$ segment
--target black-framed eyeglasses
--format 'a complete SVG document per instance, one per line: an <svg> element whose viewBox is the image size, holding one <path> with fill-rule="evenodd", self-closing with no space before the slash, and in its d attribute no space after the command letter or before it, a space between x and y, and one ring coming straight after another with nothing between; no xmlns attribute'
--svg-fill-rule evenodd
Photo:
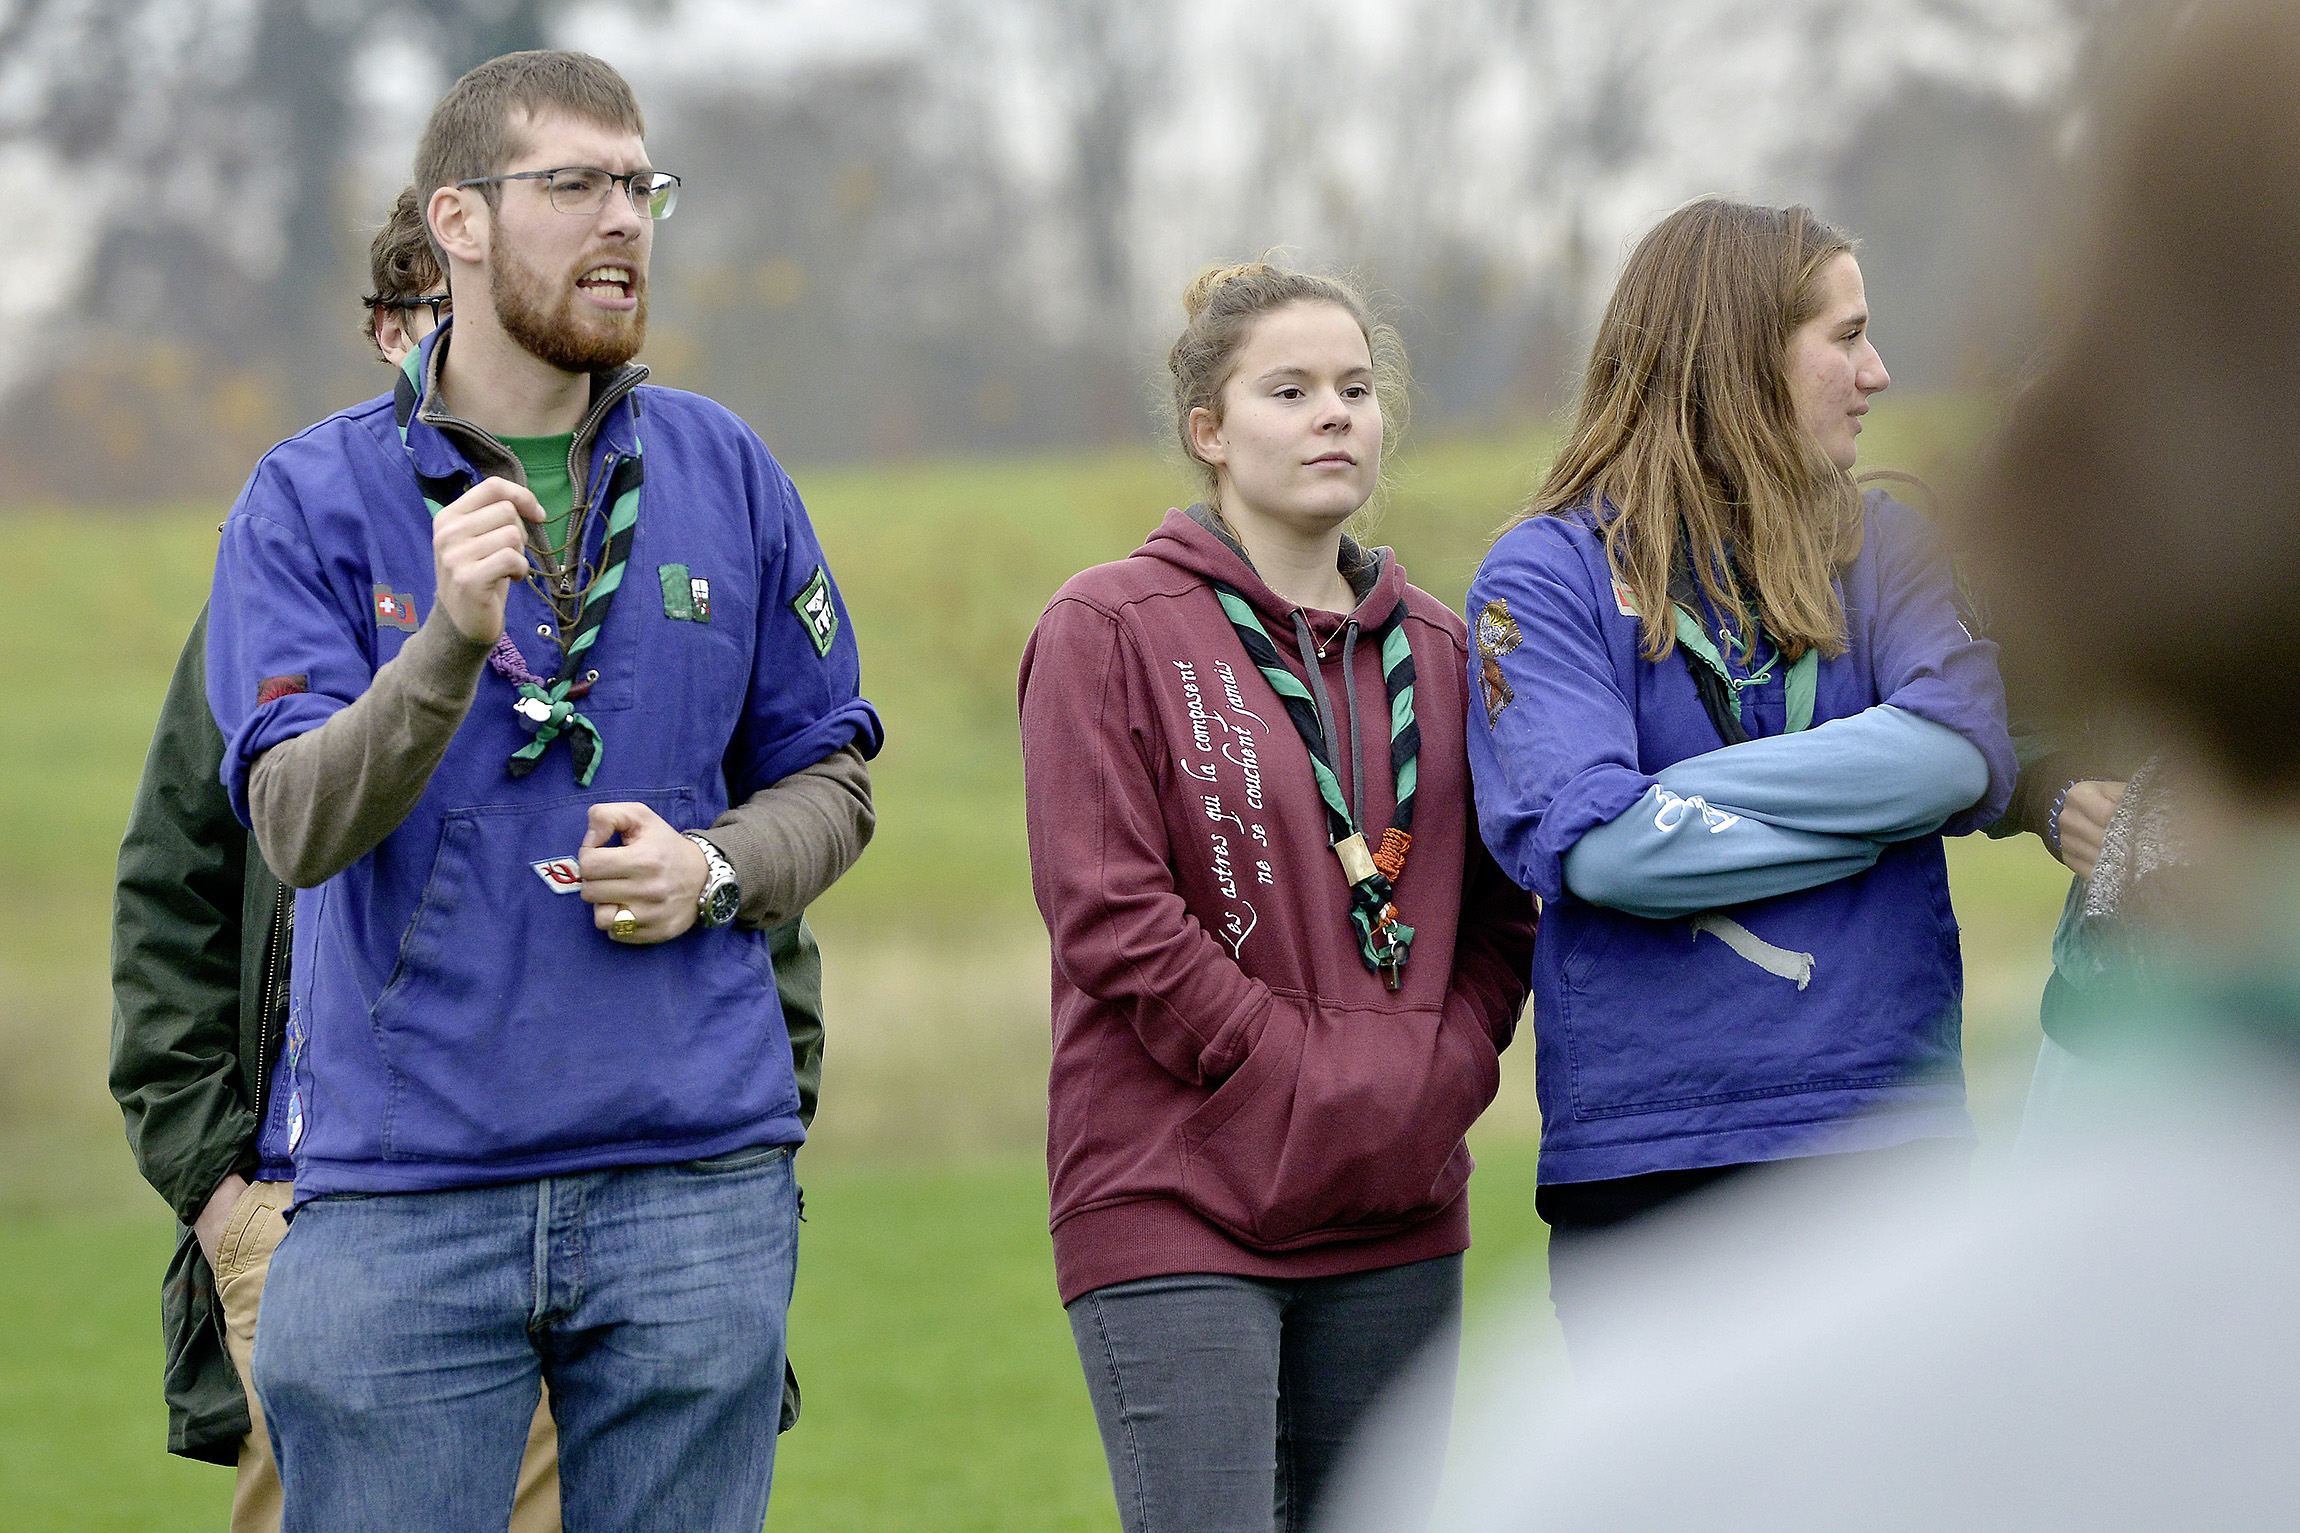
<svg viewBox="0 0 2300 1533"><path fill-rule="evenodd" d="M447 293L431 295L387 298L379 294L369 296L363 301L372 309L387 309L409 312L419 308L426 308L430 310L435 328L441 323L443 310L451 303L451 295Z"/></svg>
<svg viewBox="0 0 2300 1533"><path fill-rule="evenodd" d="M461 189L507 181L530 180L544 181L553 209L564 214L590 216L598 214L615 184L621 184L637 212L655 221L669 218L675 207L681 178L674 174L652 170L619 175L596 168L576 166L473 178L455 183Z"/></svg>

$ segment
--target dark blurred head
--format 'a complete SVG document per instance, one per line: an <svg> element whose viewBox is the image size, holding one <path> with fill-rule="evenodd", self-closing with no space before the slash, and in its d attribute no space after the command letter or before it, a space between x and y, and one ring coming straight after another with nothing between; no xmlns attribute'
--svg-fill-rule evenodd
<svg viewBox="0 0 2300 1533"><path fill-rule="evenodd" d="M366 310L365 335L385 360L392 360L385 346L385 331L396 326L406 343L419 341L432 323L429 309L400 307L407 300L446 292L446 282L426 232L423 202L412 183L400 193L385 224L377 232L370 247L371 289L363 301Z"/></svg>
<svg viewBox="0 0 2300 1533"><path fill-rule="evenodd" d="M2128 104L2105 143L2097 231L2072 329L2045 376L2019 402L1975 504L1968 569L1988 588L2015 681L2092 715L2133 707L2215 756L2237 786L2265 792L2300 780L2300 710L2291 694L2296 647L2286 613L2300 589L2300 124L2300 10L2284 0L2211 4L2162 29L2144 72L2113 98Z"/></svg>

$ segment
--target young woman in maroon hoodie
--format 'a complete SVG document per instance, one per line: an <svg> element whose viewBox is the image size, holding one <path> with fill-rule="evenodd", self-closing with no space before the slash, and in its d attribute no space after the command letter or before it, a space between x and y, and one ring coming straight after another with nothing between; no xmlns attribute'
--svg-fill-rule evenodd
<svg viewBox="0 0 2300 1533"><path fill-rule="evenodd" d="M1177 435L1204 475L1208 501L1166 517L1134 556L1075 576L1046 608L1022 662L1020 700L1034 888L1053 941L1049 1154L1055 1261L1128 1533L1211 1533L1305 1527L1352 1431L1375 1396L1427 1349L1457 1347L1462 1253L1469 1243L1465 1131L1490 1101L1526 990L1533 909L1488 858L1473 828L1464 741L1468 636L1449 606L1410 586L1388 549L1363 550L1341 530L1373 493L1402 358L1395 335L1343 284L1258 263L1202 273L1184 297L1190 322L1170 354Z"/></svg>

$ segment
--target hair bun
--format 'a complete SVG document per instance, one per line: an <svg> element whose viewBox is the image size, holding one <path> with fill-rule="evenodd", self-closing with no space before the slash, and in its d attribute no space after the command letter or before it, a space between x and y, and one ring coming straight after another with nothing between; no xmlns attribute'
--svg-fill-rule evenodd
<svg viewBox="0 0 2300 1533"><path fill-rule="evenodd" d="M1209 266L1201 270L1185 288L1182 301L1187 319L1194 322L1210 308L1216 294L1231 283L1270 275L1274 270L1265 259L1241 264Z"/></svg>

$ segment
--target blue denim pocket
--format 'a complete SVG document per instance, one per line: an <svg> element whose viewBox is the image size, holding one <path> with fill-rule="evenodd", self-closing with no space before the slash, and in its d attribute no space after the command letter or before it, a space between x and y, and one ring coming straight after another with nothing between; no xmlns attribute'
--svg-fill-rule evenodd
<svg viewBox="0 0 2300 1533"><path fill-rule="evenodd" d="M709 1175L733 1173L757 1169L789 1157L792 1148L787 1145L745 1147L715 1156L675 1164L673 1169L690 1175Z"/></svg>

